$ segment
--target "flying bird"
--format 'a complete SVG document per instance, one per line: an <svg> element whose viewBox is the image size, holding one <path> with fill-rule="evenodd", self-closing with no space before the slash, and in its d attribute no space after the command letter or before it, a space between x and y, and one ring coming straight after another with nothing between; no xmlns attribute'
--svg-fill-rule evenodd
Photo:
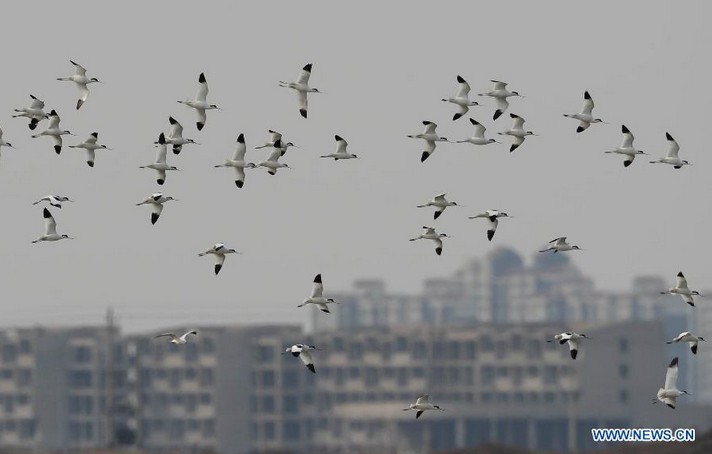
<svg viewBox="0 0 712 454"><path fill-rule="evenodd" d="M322 158L332 158L336 161L340 159L353 159L359 157L355 154L348 153L346 150L348 144L340 135L334 135L335 139L337 143L337 148L335 152L327 155L319 156Z"/></svg>
<svg viewBox="0 0 712 454"><path fill-rule="evenodd" d="M33 203L34 206L44 201L48 201L51 206L62 209L61 202L74 202L65 196L53 195L48 195L44 197Z"/></svg>
<svg viewBox="0 0 712 454"><path fill-rule="evenodd" d="M12 116L13 118L24 117L28 118L30 121L28 125L30 130L34 130L39 122L43 119L47 118L48 116L44 111L45 103L33 95L29 94L32 100L30 107L26 108L14 109L18 114Z"/></svg>
<svg viewBox="0 0 712 454"><path fill-rule="evenodd" d="M176 199L171 196L165 196L161 193L155 193L148 197L147 197L141 202L135 205L140 206L145 204L149 204L152 206L151 223L152 225L156 223L160 216L162 212L163 208L163 204L169 201L176 201L179 199Z"/></svg>
<svg viewBox="0 0 712 454"><path fill-rule="evenodd" d="M7 142L3 139L3 131L0 127L0 151L3 145L4 146L11 148L15 148L11 143Z"/></svg>
<svg viewBox="0 0 712 454"><path fill-rule="evenodd" d="M403 411L416 410L416 420L422 415L424 411L431 410L436 410L445 411L440 406L431 404L429 400L429 395L425 394L418 397L415 403L410 404L407 408L402 409Z"/></svg>
<svg viewBox="0 0 712 454"><path fill-rule="evenodd" d="M419 236L411 239L408 241L415 241L421 239L425 239L434 241L436 245L435 251L438 256L440 256L442 252L443 243L441 238L453 238L445 233L437 233L435 229L431 227L423 226L423 229L425 229L425 232Z"/></svg>
<svg viewBox="0 0 712 454"><path fill-rule="evenodd" d="M198 116L197 127L198 131L201 131L205 125L206 121L206 110L220 109L216 104L207 104L208 85L204 73L201 73L198 78L199 86L194 100L177 101L196 110Z"/></svg>
<svg viewBox="0 0 712 454"><path fill-rule="evenodd" d="M523 127L525 120L521 117L515 114L510 114L510 116L513 120L513 124L511 128L503 132L497 133L500 135L507 135L512 136L513 142L510 148L510 152L512 152L518 147L522 144L527 136L533 136L538 135L530 131L525 131Z"/></svg>
<svg viewBox="0 0 712 454"><path fill-rule="evenodd" d="M471 118L469 120L474 127L474 132L472 137L466 139L461 141L457 141L456 143L470 143L476 145L485 145L493 143L502 143L492 139L487 139L484 137L486 129L481 123Z"/></svg>
<svg viewBox="0 0 712 454"><path fill-rule="evenodd" d="M105 145L97 143L98 137L98 132L93 132L85 141L76 145L70 145L69 148L81 148L86 150L87 158L87 165L90 167L94 167L95 159L95 150L101 149L112 150Z"/></svg>
<svg viewBox="0 0 712 454"><path fill-rule="evenodd" d="M549 246L545 249L538 252L546 252L550 250L554 250L554 253L559 252L569 251L576 250L582 250L578 246L574 245L570 245L570 244L566 242L567 237L559 237L549 242Z"/></svg>
<svg viewBox="0 0 712 454"><path fill-rule="evenodd" d="M172 149L174 154L180 154L183 145L190 144L198 144L192 139L182 137L183 128L181 124L171 116L169 117L169 121L171 128L166 139L166 143L172 145Z"/></svg>
<svg viewBox="0 0 712 454"><path fill-rule="evenodd" d="M487 211L478 214L474 216L469 216L468 219L484 218L488 219L490 224L487 233L487 237L489 241L491 241L496 231L498 224L498 218L503 217L511 217L507 213L496 210L485 210Z"/></svg>
<svg viewBox="0 0 712 454"><path fill-rule="evenodd" d="M75 66L75 74L68 77L58 78L56 80L65 81L73 81L79 90L79 98L76 105L76 109L78 110L88 98L89 93L88 84L102 82L96 78L88 78L86 75L86 69L80 65L70 60L70 63Z"/></svg>
<svg viewBox="0 0 712 454"><path fill-rule="evenodd" d="M278 168L290 168L287 164L279 162L279 158L282 156L281 145L281 141L278 140L273 143L273 150L267 160L259 163L258 166L267 168L270 175L276 175Z"/></svg>
<svg viewBox="0 0 712 454"><path fill-rule="evenodd" d="M638 150L633 146L634 136L625 125L622 125L623 140L620 146L614 150L604 152L607 153L612 153L624 155L625 159L623 163L625 168L626 167L630 166L634 160L636 155L641 154L648 154L641 150Z"/></svg>
<svg viewBox="0 0 712 454"><path fill-rule="evenodd" d="M509 105L507 98L510 97L525 97L514 91L508 91L506 87L508 83L494 80L490 80L495 84L492 90L488 92L479 94L478 96L488 96L494 98L497 104L497 108L493 116L493 120L495 120L501 116L507 109Z"/></svg>
<svg viewBox="0 0 712 454"><path fill-rule="evenodd" d="M426 144L426 149L421 156L421 162L424 162L434 151L436 146L436 142L450 142L447 138L439 136L436 132L437 124L430 121L424 121L421 123L425 126L423 134L409 135L406 137L412 138L423 139Z"/></svg>
<svg viewBox="0 0 712 454"><path fill-rule="evenodd" d="M593 118L592 111L594 107L594 103L588 91L585 91L584 96L584 102L580 113L576 114L564 114L565 117L575 119L580 121L579 125L576 130L577 133L580 133L589 128L592 123L605 123L604 121L598 118Z"/></svg>
<svg viewBox="0 0 712 454"><path fill-rule="evenodd" d="M57 233L56 228L56 222L52 215L46 207L43 211L43 216L45 223L45 233L37 239L31 242L36 243L44 241L57 241L63 239L74 239L66 235L61 235Z"/></svg>
<svg viewBox="0 0 712 454"><path fill-rule="evenodd" d="M206 251L198 254L198 256L204 256L208 254L213 254L216 258L216 263L214 269L215 275L218 275L224 263L226 254L242 254L234 249L227 249L223 243L218 243Z"/></svg>
<svg viewBox="0 0 712 454"><path fill-rule="evenodd" d="M681 333L670 341L666 342L668 344L683 342L687 342L690 346L692 353L697 354L698 344L699 341L707 341L703 337L694 335L688 331Z"/></svg>
<svg viewBox="0 0 712 454"><path fill-rule="evenodd" d="M299 112L303 118L307 118L308 101L307 96L308 93L322 93L318 89L309 87L309 80L312 68L312 64L310 63L303 67L297 81L293 82L287 82L279 81L279 86L293 89L297 91L299 102Z"/></svg>
<svg viewBox="0 0 712 454"><path fill-rule="evenodd" d="M438 219L447 207L452 206L459 206L456 202L448 201L446 198L446 193L442 193L437 195L430 201L425 204L416 206L419 208L422 208L431 206L437 208L434 214L433 219Z"/></svg>
<svg viewBox="0 0 712 454"><path fill-rule="evenodd" d="M676 384L678 376L678 357L674 357L670 363L666 371L666 375L664 387L659 389L657 393L657 400L653 398L653 403L657 403L657 401L663 402L670 408L675 409L676 403L676 398L684 394L690 394L686 391L682 390L678 390Z"/></svg>
<svg viewBox="0 0 712 454"><path fill-rule="evenodd" d="M686 160L681 160L678 155L680 147L673 137L666 131L666 139L667 139L669 148L666 156L657 160L651 161L649 163L662 163L672 165L674 169L680 169L686 165L692 165Z"/></svg>
<svg viewBox="0 0 712 454"><path fill-rule="evenodd" d="M188 343L188 335L198 335L197 331L193 330L186 333L179 337L174 333L165 333L155 336L154 338L166 337L170 337L170 343L177 345L182 345Z"/></svg>
<svg viewBox="0 0 712 454"><path fill-rule="evenodd" d="M156 155L156 159L154 163L145 166L141 166L138 168L147 168L156 170L158 175L157 182L160 186L164 184L166 177L166 171L171 170L179 171L179 169L174 166L169 166L166 161L167 157L167 147L164 133L161 133L158 140L158 149Z"/></svg>
<svg viewBox="0 0 712 454"><path fill-rule="evenodd" d="M577 357L578 350L582 339L590 339L584 334L580 334L573 332L566 332L555 335L553 340L547 340L547 342L551 342L558 341L560 345L568 344L570 351L571 358L575 360Z"/></svg>
<svg viewBox="0 0 712 454"><path fill-rule="evenodd" d="M338 303L331 298L327 298L323 297L323 287L322 278L321 274L317 274L314 279L312 290L310 297L303 300L302 304L301 304L296 307L301 307L305 306L309 304L313 304L317 306L321 311L326 313L330 313L328 306L329 303Z"/></svg>
<svg viewBox="0 0 712 454"><path fill-rule="evenodd" d="M281 156L284 156L286 152L289 147L293 147L298 148L294 143L285 141L282 137L282 134L273 130L269 130L270 136L270 141L262 145L254 148L259 149L273 147L276 141L280 141Z"/></svg>
<svg viewBox="0 0 712 454"><path fill-rule="evenodd" d="M689 289L687 281L682 272L680 271L677 275L676 283L675 287L670 288L666 291L659 293L664 294L675 294L680 295L684 302L691 306L695 307L693 296L701 296L698 291L692 291Z"/></svg>
<svg viewBox="0 0 712 454"><path fill-rule="evenodd" d="M459 107L458 112L454 114L453 121L457 120L469 111L469 107L479 105L478 102L469 99L470 85L465 80L465 79L458 75L457 77L458 89L454 97L444 98L441 101L452 103Z"/></svg>
<svg viewBox="0 0 712 454"><path fill-rule="evenodd" d="M300 344L296 344L287 348L283 353L290 353L294 356L300 358L305 365L312 373L316 373L311 354L309 350L321 350L315 346L311 345Z"/></svg>
<svg viewBox="0 0 712 454"><path fill-rule="evenodd" d="M244 134L240 133L237 139L237 147L231 159L227 159L224 164L216 165L213 167L232 167L235 169L236 175L235 183L238 188L242 188L244 186L245 178L244 168L255 168L258 166L253 163L249 163L245 162L246 147L245 143Z"/></svg>
<svg viewBox="0 0 712 454"><path fill-rule="evenodd" d="M59 127L61 119L55 110L52 110L49 115L49 123L47 129L38 134L33 135L30 137L35 138L43 136L47 136L52 137L54 145L54 149L57 154L61 154L62 144L62 135L74 135L70 131L66 130L61 130Z"/></svg>

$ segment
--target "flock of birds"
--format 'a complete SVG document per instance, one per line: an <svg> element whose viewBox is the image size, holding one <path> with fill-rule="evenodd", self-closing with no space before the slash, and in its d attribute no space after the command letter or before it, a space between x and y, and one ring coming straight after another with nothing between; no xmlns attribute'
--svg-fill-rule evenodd
<svg viewBox="0 0 712 454"><path fill-rule="evenodd" d="M283 139L282 134L269 129L270 140L256 149L270 148L271 152L266 160L256 163L246 161L247 149L243 132L238 135L234 154L215 168L230 167L234 169L236 188L243 188L246 180L245 169L265 168L270 175L276 175L278 170L290 166L280 160L294 144ZM180 154L184 145L199 144L195 140L183 136L184 128L172 115L169 119L170 131L160 133L155 144L157 148L154 162L140 167L155 170L157 185L164 185L168 171L180 170L167 162L169 144L175 156ZM54 151L61 154L64 135L75 135L60 127L60 117L56 110L45 113L45 103L32 94L30 107L15 109L14 119L21 117L29 120L29 129L34 131L42 120L49 120L46 129L31 136L34 138L48 137L52 139ZM203 131L207 121L207 111L221 109L206 100L209 92L207 78L202 72L198 78L198 88L194 99L177 101L193 110L197 113L196 131ZM298 97L298 110L301 117L308 118L308 93L323 93L309 84L313 64L306 64L295 82L279 82L279 86L294 90ZM441 99L458 107L451 120L457 121L480 103L470 98L471 87L459 74L457 78L458 87L455 96ZM494 99L496 106L492 119L499 119L509 108L508 98L525 96L508 89L506 82L492 80L492 90L478 95ZM657 392L657 400L675 409L676 398L686 392L676 388L678 357L669 364L664 387ZM76 62L70 61L75 68L75 74L57 80L73 82L80 92L75 109L79 109L86 103L90 93L88 85L102 81L87 77L87 70ZM424 129L422 133L406 137L423 140L426 145L420 159L423 163L435 152L437 142L451 142L437 133L437 124L431 121L423 121ZM524 128L525 118L510 112L511 127L497 134L511 137L510 153L519 148L527 137L538 135ZM607 123L593 115L594 101L587 90L580 113L563 115L579 122L575 132L582 133L593 124ZM616 149L604 152L623 155L625 168L630 166L637 155L648 154L634 147L634 136L626 126L622 125L623 142ZM338 302L323 296L322 275L318 274L314 279L311 294L298 307L313 305L323 312L330 313L329 304ZM151 209L150 223L154 224L159 220L165 204L179 199L155 192L136 205L149 205ZM85 149L87 166L94 167L97 150L112 150L98 141L99 133L93 132L87 139L69 148ZM58 241L72 237L57 232L57 223L49 209L44 207L45 232L32 243ZM671 165L675 170L692 164L679 158L679 145L670 134L666 133L669 148L666 156L650 162ZM489 222L486 233L488 240L492 241L501 218L512 218L506 212L490 209L469 217L469 219L485 219ZM581 341L589 338L584 334L565 331L546 341L569 345L571 358L576 359ZM301 360L311 372L317 373L311 352L320 349L313 345L296 344L284 350ZM467 143L478 146L501 142L485 136L486 127L472 117L468 119L474 129L472 136L455 143ZM240 253L220 242L198 255L211 255L215 257L214 274L219 275L227 255ZM452 238L447 233L440 233L433 227L423 226L424 232L410 241L424 239L434 241L436 255L442 255L444 238ZM698 292L689 290L684 275L679 272L676 286L661 293L678 294L689 305L694 306L693 296L699 296ZM459 205L442 193L417 208L435 207L433 220L438 220L447 207ZM337 161L359 158L347 151L348 141L335 134L336 149L333 153L319 156ZM567 237L558 237L548 243L547 247L539 252L564 252L582 249L567 242ZM405 410L416 410L416 419L426 410L444 410L431 402L425 393ZM705 339L685 331L667 343L688 342L694 355L699 343ZM63 203L72 201L68 196L48 195L33 203L47 202L50 207L61 208ZM178 345L186 344L190 335L197 335L197 331L192 330L180 336L174 333L164 333L155 337L169 337L171 343ZM11 143L4 141L0 128L0 146L13 147Z"/></svg>

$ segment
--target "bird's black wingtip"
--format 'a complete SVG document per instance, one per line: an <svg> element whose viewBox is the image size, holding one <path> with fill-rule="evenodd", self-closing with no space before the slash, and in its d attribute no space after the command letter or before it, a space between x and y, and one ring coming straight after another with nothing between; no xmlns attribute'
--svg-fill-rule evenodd
<svg viewBox="0 0 712 454"><path fill-rule="evenodd" d="M244 181L236 180L235 183L238 188L242 188L244 185Z"/></svg>
<svg viewBox="0 0 712 454"><path fill-rule="evenodd" d="M678 364L679 357L674 357L671 361L668 367L676 367Z"/></svg>
<svg viewBox="0 0 712 454"><path fill-rule="evenodd" d="M584 95L584 99L589 100L591 99L591 97L588 91L585 91Z"/></svg>
<svg viewBox="0 0 712 454"><path fill-rule="evenodd" d="M92 136L96 139L97 137L98 139L98 132L92 132L91 135Z"/></svg>
<svg viewBox="0 0 712 454"><path fill-rule="evenodd" d="M487 233L487 237L489 241L491 241L495 233L495 231L493 230L488 230Z"/></svg>
<svg viewBox="0 0 712 454"><path fill-rule="evenodd" d="M441 247L437 247L435 250L437 255L440 256L442 253L442 249Z"/></svg>
<svg viewBox="0 0 712 454"><path fill-rule="evenodd" d="M214 268L214 271L215 275L218 275L222 267L222 265L220 264L216 264Z"/></svg>
<svg viewBox="0 0 712 454"><path fill-rule="evenodd" d="M93 168L94 166L94 162L92 161L86 161L86 162L88 166Z"/></svg>
<svg viewBox="0 0 712 454"><path fill-rule="evenodd" d="M240 133L237 139L237 142L243 144L245 143L244 133Z"/></svg>
<svg viewBox="0 0 712 454"><path fill-rule="evenodd" d="M334 137L336 141L342 141L344 140L341 136L337 135L334 136Z"/></svg>
<svg viewBox="0 0 712 454"><path fill-rule="evenodd" d="M674 141L673 137L667 132L666 133L666 139L669 141Z"/></svg>
<svg viewBox="0 0 712 454"><path fill-rule="evenodd" d="M196 122L196 124L198 131L201 131L203 128L205 124L202 122Z"/></svg>
<svg viewBox="0 0 712 454"><path fill-rule="evenodd" d="M460 83L466 83L466 82L459 74L457 77L457 82Z"/></svg>
<svg viewBox="0 0 712 454"><path fill-rule="evenodd" d="M303 68L304 71L311 72L312 68L312 64L311 63L307 63Z"/></svg>
<svg viewBox="0 0 712 454"><path fill-rule="evenodd" d="M321 273L320 273L316 275L313 282L316 283L322 283L322 277Z"/></svg>
<svg viewBox="0 0 712 454"><path fill-rule="evenodd" d="M161 179L157 179L156 182L157 180L157 184L162 185L164 184L165 180Z"/></svg>
<svg viewBox="0 0 712 454"><path fill-rule="evenodd" d="M158 142L159 144L164 145L166 143L165 139L165 135L166 134L162 133L159 135Z"/></svg>
<svg viewBox="0 0 712 454"><path fill-rule="evenodd" d="M300 114L303 118L307 118L307 110L305 109L299 109Z"/></svg>
<svg viewBox="0 0 712 454"><path fill-rule="evenodd" d="M442 212L443 211L435 211L434 214L434 220L439 218Z"/></svg>
<svg viewBox="0 0 712 454"><path fill-rule="evenodd" d="M43 213L43 218L48 218L53 217L47 208L44 208Z"/></svg>
<svg viewBox="0 0 712 454"><path fill-rule="evenodd" d="M510 146L510 152L512 152L517 148L518 148L519 145L518 144L514 144Z"/></svg>
<svg viewBox="0 0 712 454"><path fill-rule="evenodd" d="M421 156L421 162L424 162L430 155L430 153L424 151Z"/></svg>
<svg viewBox="0 0 712 454"><path fill-rule="evenodd" d="M206 79L204 73L201 72L199 76L199 83L205 83L206 81Z"/></svg>
<svg viewBox="0 0 712 454"><path fill-rule="evenodd" d="M629 129L624 125L623 124L621 129L623 134L627 134L630 133Z"/></svg>
<svg viewBox="0 0 712 454"><path fill-rule="evenodd" d="M577 357L577 355L578 351L576 350L570 350L571 358L575 360Z"/></svg>
<svg viewBox="0 0 712 454"><path fill-rule="evenodd" d="M156 225L155 224L159 218L159 215L156 213L152 213L151 216L151 224L154 225Z"/></svg>
<svg viewBox="0 0 712 454"><path fill-rule="evenodd" d="M313 364L309 364L306 366L312 373L316 373L315 368Z"/></svg>
<svg viewBox="0 0 712 454"><path fill-rule="evenodd" d="M56 145L55 144L54 149L56 153L56 154L60 154L61 153L61 149L62 149L61 145Z"/></svg>
<svg viewBox="0 0 712 454"><path fill-rule="evenodd" d="M493 116L493 120L497 120L502 114L503 112L500 110L496 110Z"/></svg>
<svg viewBox="0 0 712 454"><path fill-rule="evenodd" d="M624 161L623 163L624 167L627 167L631 165L633 161Z"/></svg>
<svg viewBox="0 0 712 454"><path fill-rule="evenodd" d="M458 113L455 113L453 116L453 121L457 120L462 117L462 114Z"/></svg>
<svg viewBox="0 0 712 454"><path fill-rule="evenodd" d="M169 123L172 125L176 124L177 122L174 117L170 116L169 117Z"/></svg>
<svg viewBox="0 0 712 454"><path fill-rule="evenodd" d="M578 126L576 130L577 133L580 133L584 131L585 129L584 127L580 126Z"/></svg>

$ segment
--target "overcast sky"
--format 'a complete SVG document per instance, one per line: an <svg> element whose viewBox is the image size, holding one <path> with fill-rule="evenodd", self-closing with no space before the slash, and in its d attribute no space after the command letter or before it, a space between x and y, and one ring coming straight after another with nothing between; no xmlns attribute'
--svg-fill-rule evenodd
<svg viewBox="0 0 712 454"><path fill-rule="evenodd" d="M382 277L393 290L417 294L424 278L449 275L471 257L481 257L499 245L511 245L528 258L551 238L565 236L586 250L575 253L574 262L603 289L627 289L636 274L668 276L671 285L678 270L683 270L694 289L710 287L712 153L707 142L711 73L707 49L712 34L706 22L712 12L710 2L462 2L458 8L430 2L250 2L120 2L48 2L44 5L19 1L4 11L0 128L18 150L3 148L0 169L2 326L100 321L107 305L114 305L126 331L178 324L304 320L311 308L295 308L309 292L314 274L323 273L327 293L349 289L355 278ZM511 100L510 111L526 118L525 128L538 132L511 155L507 145L440 144L428 161L421 165L422 142L405 137L422 131L421 120L437 121L441 135L461 140L472 134L467 117L453 123L454 106L439 101L455 92L458 73L470 82L474 93L490 90L490 78L507 81L527 98ZM28 105L30 92L60 113L63 127L80 136L65 138L65 144L79 143L94 130L114 151L99 151L94 169L85 164L84 151L66 148L57 157L48 138L31 139L24 119L11 119L12 109ZM299 145L282 159L294 168L270 177L265 171L248 171L245 188L236 189L232 169L213 169L233 152L236 135L245 132L250 162L264 160L269 151L252 149L267 139L270 128ZM154 142L172 115L185 125L184 135L201 143L167 159L183 171L170 173L163 188L156 184L154 171L137 168L154 161ZM620 145L622 122L635 134L635 146L657 156L666 153L665 131L671 132L681 146L680 156L695 165L678 170L639 159L624 169L622 157L602 153ZM50 192L70 196L77 202L53 211L60 231L78 239L31 245L43 231L42 208L31 203ZM314 63L310 84L327 94L310 96L309 119L299 117L295 92L277 86L277 80L295 80L302 65ZM207 126L197 133L195 111L175 102L195 95L198 73L205 72L210 88L209 100L225 110L208 112ZM101 79L80 111L74 109L78 92L73 84L54 80L73 73L69 58L87 67L89 76ZM576 122L561 115L580 110L584 90L589 90L596 103L595 114L608 122L576 135ZM469 115L483 123L492 135L511 126L507 114L493 123L494 102L482 97ZM149 224L150 208L134 205L158 189L181 200L167 204L156 226ZM485 239L486 222L466 217L493 207L516 216L502 221L493 243ZM219 241L244 253L229 257L219 277L213 274L213 258L196 255ZM407 242L427 224L453 235L438 258L430 241ZM451 208L434 223L431 210L415 208L442 191L465 207ZM343 136L361 160L335 162L317 157L334 151L334 133Z"/></svg>

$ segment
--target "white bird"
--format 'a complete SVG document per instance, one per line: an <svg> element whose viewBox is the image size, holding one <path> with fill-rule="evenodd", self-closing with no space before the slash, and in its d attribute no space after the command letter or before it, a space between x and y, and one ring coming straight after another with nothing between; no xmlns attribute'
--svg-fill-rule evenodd
<svg viewBox="0 0 712 454"><path fill-rule="evenodd" d="M327 155L319 156L322 158L332 158L336 161L340 159L353 159L359 157L355 154L348 153L346 150L348 144L343 138L336 134L334 137L337 143L337 148L335 152Z"/></svg>
<svg viewBox="0 0 712 454"><path fill-rule="evenodd" d="M34 206L44 201L48 201L50 205L62 209L61 202L74 202L65 196L53 195L48 195L33 203Z"/></svg>
<svg viewBox="0 0 712 454"><path fill-rule="evenodd" d="M302 307L309 304L313 304L317 306L321 311L326 313L330 313L328 306L329 303L338 303L331 298L325 298L323 295L323 287L322 278L321 274L317 274L314 279L312 290L310 297L303 300L302 304L301 304L296 307Z"/></svg>
<svg viewBox="0 0 712 454"><path fill-rule="evenodd" d="M458 112L454 114L453 121L457 120L469 111L469 107L479 105L478 102L469 99L470 85L459 75L457 76L458 88L455 97L443 98L442 101L452 103L460 107L459 108Z"/></svg>
<svg viewBox="0 0 712 454"><path fill-rule="evenodd" d="M692 165L686 160L681 160L678 155L680 147L673 137L666 131L666 138L668 142L669 146L667 154L665 157L654 161L650 161L650 163L662 163L672 165L674 169L679 169L686 165Z"/></svg>
<svg viewBox="0 0 712 454"><path fill-rule="evenodd" d="M490 80L495 84L492 90L488 92L479 94L479 96L488 96L494 98L497 104L497 108L493 116L493 120L495 120L501 116L506 110L509 104L507 100L508 97L525 97L514 91L509 91L506 89L507 83L494 80Z"/></svg>
<svg viewBox="0 0 712 454"><path fill-rule="evenodd" d="M675 287L670 288L666 291L659 293L664 294L675 294L680 295L684 302L691 306L695 307L693 296L701 296L698 291L692 291L689 289L687 281L682 272L680 271L677 275L676 283Z"/></svg>
<svg viewBox="0 0 712 454"><path fill-rule="evenodd" d="M567 343L569 347L570 351L571 358L575 360L576 359L580 343L582 339L590 339L584 334L580 334L573 332L566 332L555 335L553 340L547 340L547 342L551 342L558 341L560 345Z"/></svg>
<svg viewBox="0 0 712 454"><path fill-rule="evenodd" d="M453 238L445 233L437 233L435 229L431 227L423 226L423 229L425 229L425 232L417 237L411 239L408 241L415 241L421 239L425 239L434 241L436 245L435 251L438 256L441 255L443 245L442 238Z"/></svg>
<svg viewBox="0 0 712 454"><path fill-rule="evenodd" d="M88 98L89 93L88 84L102 82L96 78L88 78L86 75L86 69L80 65L70 60L70 63L75 66L75 74L71 76L62 78L57 78L57 80L64 81L70 81L74 82L79 90L79 98L76 105L76 109L78 110Z"/></svg>
<svg viewBox="0 0 712 454"><path fill-rule="evenodd" d="M98 132L93 132L85 141L76 145L70 145L69 148L82 148L86 150L87 156L87 163L89 167L94 167L95 157L95 150L100 149L112 150L105 145L97 143L98 137Z"/></svg>
<svg viewBox="0 0 712 454"><path fill-rule="evenodd" d="M414 138L423 139L426 144L426 149L421 156L421 162L424 162L434 151L436 146L436 142L450 142L447 138L439 136L436 132L437 124L430 121L423 121L422 123L425 127L423 133L412 135L408 135L409 138Z"/></svg>
<svg viewBox="0 0 712 454"><path fill-rule="evenodd" d="M236 175L235 183L238 188L242 188L244 186L245 178L244 168L257 168L257 165L253 163L249 163L245 162L246 146L243 132L237 137L237 147L231 159L226 160L224 164L216 165L213 167L232 167L235 169Z"/></svg>
<svg viewBox="0 0 712 454"><path fill-rule="evenodd" d="M286 353L290 353L294 356L300 358L305 365L312 373L316 373L315 368L313 363L313 359L311 355L310 350L321 350L315 346L311 345L300 344L296 344L287 348L282 354Z"/></svg>
<svg viewBox="0 0 712 454"><path fill-rule="evenodd" d="M207 104L208 85L204 73L201 73L198 80L200 84L194 100L177 101L196 110L198 116L197 127L198 131L201 131L205 125L206 121L206 110L220 109L216 104Z"/></svg>
<svg viewBox="0 0 712 454"><path fill-rule="evenodd" d="M707 341L703 337L694 335L690 331L681 333L670 341L666 342L667 344L671 344L675 342L687 342L690 346L692 353L697 354L698 344L699 341Z"/></svg>
<svg viewBox="0 0 712 454"><path fill-rule="evenodd" d="M224 263L226 254L242 254L234 249L227 249L223 243L218 243L206 251L198 254L198 256L204 256L208 254L211 254L215 256L217 261L214 268L215 275L218 275Z"/></svg>
<svg viewBox="0 0 712 454"><path fill-rule="evenodd" d="M403 411L416 410L416 420L422 415L424 411L431 410L436 410L445 411L440 406L431 404L429 401L429 395L425 394L418 397L415 403L410 404L407 408L402 409Z"/></svg>
<svg viewBox="0 0 712 454"><path fill-rule="evenodd" d="M37 243L43 241L57 241L63 239L74 239L66 235L61 235L57 233L56 228L56 222L52 215L46 207L43 211L43 216L45 223L45 234L36 239L31 243Z"/></svg>
<svg viewBox="0 0 712 454"><path fill-rule="evenodd" d="M657 400L653 398L653 403L657 403L659 401L664 403L671 408L675 410L676 402L676 398L684 394L690 394L686 391L682 390L678 390L676 384L678 376L678 357L674 357L667 368L664 387L659 389L657 393Z"/></svg>
<svg viewBox="0 0 712 454"><path fill-rule="evenodd" d="M576 114L564 114L565 117L579 120L580 123L576 130L577 133L580 133L587 129L593 123L605 123L604 121L598 118L593 118L592 111L594 107L594 103L588 91L585 91L584 96L584 102L580 113Z"/></svg>
<svg viewBox="0 0 712 454"><path fill-rule="evenodd" d="M166 177L166 171L171 170L179 171L179 169L174 166L169 166L166 161L167 157L167 147L164 133L161 133L158 140L158 148L155 162L149 165L138 167L141 168L148 168L156 170L158 174L157 182L160 186L164 184Z"/></svg>
<svg viewBox="0 0 712 454"><path fill-rule="evenodd" d="M3 139L3 131L1 127L0 130L0 151L3 145L4 146L11 148L15 148L11 143L7 142Z"/></svg>
<svg viewBox="0 0 712 454"><path fill-rule="evenodd" d="M419 208L422 208L432 206L438 209L434 212L434 219L438 219L447 207L452 206L459 206L456 202L448 201L446 198L446 193L442 193L437 195L430 201L425 204L416 206Z"/></svg>
<svg viewBox="0 0 712 454"><path fill-rule="evenodd" d="M171 125L171 129L168 134L166 138L166 143L172 145L172 149L174 154L179 154L182 150L182 146L188 144L199 144L192 139L182 137L183 128L181 124L171 116L169 118L169 122Z"/></svg>
<svg viewBox="0 0 712 454"><path fill-rule="evenodd" d="M474 127L474 131L473 136L467 139L460 141L455 142L458 143L470 143L476 145L486 145L492 143L502 143L492 139L487 139L484 137L486 129L483 125L474 119L470 118L469 120Z"/></svg>
<svg viewBox="0 0 712 454"><path fill-rule="evenodd" d="M146 204L152 205L151 224L155 224L159 218L162 212L163 208L163 204L169 201L176 201L179 199L176 199L171 196L165 196L161 193L155 193L150 196L146 198L141 202L135 205L140 206Z"/></svg>
<svg viewBox="0 0 712 454"><path fill-rule="evenodd" d="M545 252L551 250L555 251L553 253L560 252L576 250L582 250L578 246L567 243L566 240L567 237L559 237L549 242L549 246L545 249L538 252Z"/></svg>
<svg viewBox="0 0 712 454"><path fill-rule="evenodd" d="M13 118L24 117L28 118L30 121L29 126L28 124L30 130L34 130L39 122L43 119L47 118L48 116L44 111L45 103L33 95L30 95L32 102L29 108L14 109L18 114L12 116Z"/></svg>
<svg viewBox="0 0 712 454"><path fill-rule="evenodd" d="M498 224L498 218L503 217L511 217L507 213L496 210L485 210L487 211L478 214L474 216L469 216L468 219L484 218L488 219L490 224L487 233L487 237L489 241L491 241L496 231Z"/></svg>
<svg viewBox="0 0 712 454"><path fill-rule="evenodd" d="M290 88L296 90L299 98L299 111L302 117L307 118L308 101L307 96L308 93L322 93L318 89L309 87L309 80L312 68L312 64L310 63L303 67L298 79L294 82L287 82L279 81L279 86Z"/></svg>
<svg viewBox="0 0 712 454"><path fill-rule="evenodd" d="M259 163L258 166L267 168L270 175L276 175L278 168L290 168L287 164L279 162L279 158L282 156L281 145L281 141L277 140L273 145L273 150L267 160Z"/></svg>
<svg viewBox="0 0 712 454"><path fill-rule="evenodd" d="M170 337L170 343L178 345L182 345L188 343L188 335L198 335L197 331L193 330L186 333L179 337L174 333L165 333L155 336L155 338L166 337Z"/></svg>
<svg viewBox="0 0 712 454"><path fill-rule="evenodd" d="M628 167L634 160L636 155L641 154L648 154L641 150L638 150L633 146L634 136L625 125L622 125L623 140L620 146L614 150L604 152L607 153L612 153L624 155L626 157L623 163L624 167Z"/></svg>
<svg viewBox="0 0 712 454"><path fill-rule="evenodd" d="M271 136L269 141L262 145L254 148L256 149L260 149L264 148L273 147L275 142L279 140L280 144L281 156L284 156L286 152L289 147L293 147L298 148L296 145L291 142L287 142L282 138L282 134L273 130L268 130Z"/></svg>
<svg viewBox="0 0 712 454"><path fill-rule="evenodd" d="M38 134L33 135L30 137L35 138L43 136L47 136L52 137L54 144L54 149L57 154L61 154L62 142L62 135L74 135L70 131L66 130L61 130L59 127L61 119L55 110L52 110L49 115L49 123L47 129Z"/></svg>
<svg viewBox="0 0 712 454"><path fill-rule="evenodd" d="M503 132L497 133L500 135L507 135L512 136L513 142L510 148L510 152L512 152L523 143L526 137L531 135L533 136L538 135L530 131L525 131L523 127L525 120L521 117L515 114L510 113L510 116L513 120L513 124L511 128Z"/></svg>

